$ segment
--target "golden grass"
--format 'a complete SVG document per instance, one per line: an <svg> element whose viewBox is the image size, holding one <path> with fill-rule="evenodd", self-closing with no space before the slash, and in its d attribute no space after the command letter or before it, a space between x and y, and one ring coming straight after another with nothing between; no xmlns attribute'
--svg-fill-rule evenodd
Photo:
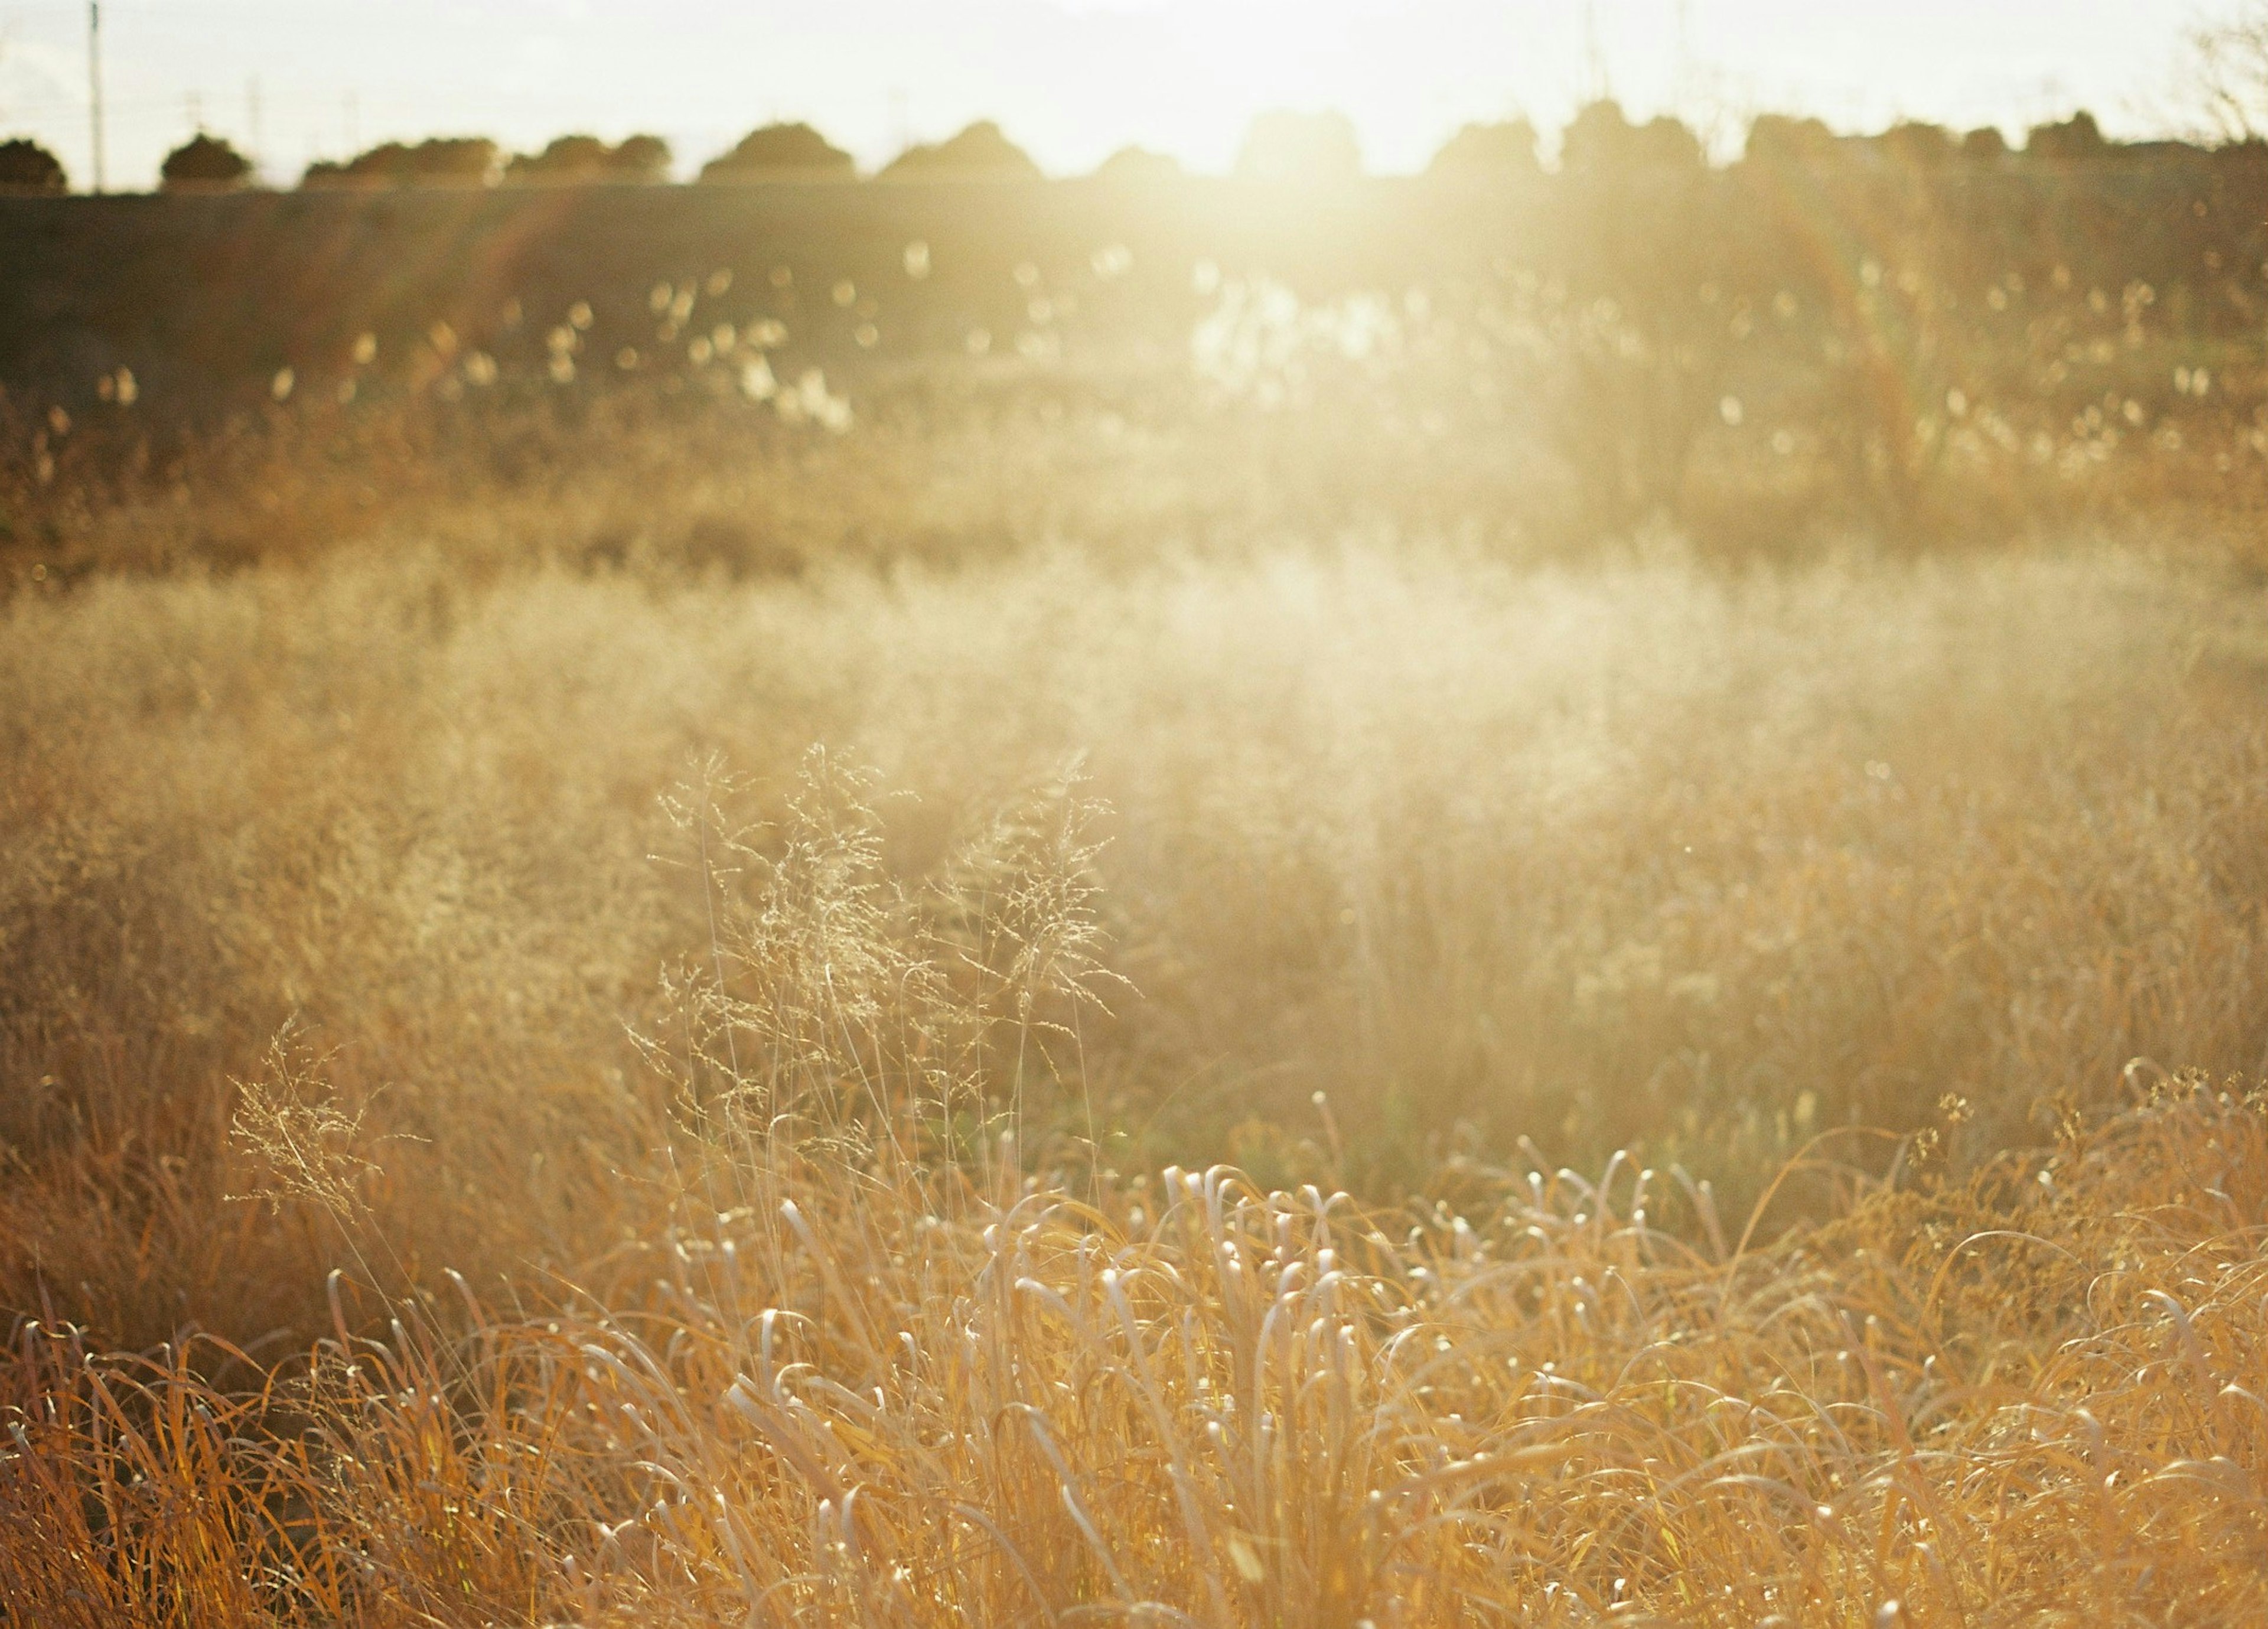
<svg viewBox="0 0 2268 1629"><path fill-rule="evenodd" d="M748 812L770 814L814 740L883 773L891 875L932 872L955 836L1081 753L1113 843L1099 862L1114 968L1141 991L1092 1033L1087 1077L1107 1124L1148 1131L1141 1161L1233 1153L1272 1177L1326 1174L1296 1143L1321 1134L1308 1097L1329 1092L1364 1189L1422 1183L1438 1139L1468 1122L1485 1144L1524 1132L1587 1161L1636 1139L1750 1186L1824 1125L1918 1125L1948 1089L1977 1102L1995 1143L2029 1139L2036 1100L2099 1098L2133 1055L2250 1072L2268 1048L2251 980L2262 892L2257 593L2113 552L1909 567L1859 564L1735 581L1670 563L1539 574L1365 555L1109 579L1069 561L902 584L688 592L556 574L475 591L415 563L200 583L102 583L63 603L16 607L4 675L11 739L8 1071L27 1083L6 1133L33 1167L11 1235L52 1284L116 1286L114 1243L204 1257L149 1274L152 1295L216 1283L244 1221L202 1173L224 1137L227 1090L297 1013L380 1131L400 1131L401 1220L435 1262L573 1258L611 1236L563 1215L563 1195L651 1145L658 1102L622 1028L655 992L657 969L703 941L703 904L657 800L705 751L775 788ZM182 1307L79 1308L137 1344L171 1331ZM186 1316L248 1337L295 1319L194 1304ZM88 1225L74 1161L117 1158Z"/></svg>
<svg viewBox="0 0 2268 1629"><path fill-rule="evenodd" d="M25 1316L0 1376L0 1621L13 1623L1689 1623L2237 1622L2264 1609L2261 1372L2268 1120L2241 1088L2268 1057L2258 972L2268 892L2268 625L2257 582L2210 564L2079 543L2060 550L1731 573L1642 548L1585 568L1509 568L1443 547L1108 565L1042 552L959 571L727 584L541 566L496 579L428 553L367 551L221 579L104 578L0 610L0 1302Z"/></svg>
<svg viewBox="0 0 2268 1629"><path fill-rule="evenodd" d="M0 1451L0 1611L20 1624L852 1623L1565 1624L2238 1623L2268 1608L2260 1220L2268 1205L2268 1105L2195 1080L2152 1082L2145 1105L2043 1155L1997 1160L1968 1182L1867 1194L1840 1220L1762 1249L1729 1242L1707 1213L1694 1237L1657 1225L1683 1184L1616 1156L1601 1176L1459 1168L1456 1200L1395 1217L1314 1190L1265 1194L1225 1167L1079 1198L1005 1178L799 1148L779 1135L707 1145L731 1208L698 1208L609 1264L609 1297L564 1291L549 1316L502 1315L464 1294L453 1335L409 1308L382 1339L337 1332L254 1395L220 1395L196 1378L197 1351L98 1361L69 1329L27 1325L5 1373L11 1448Z"/></svg>

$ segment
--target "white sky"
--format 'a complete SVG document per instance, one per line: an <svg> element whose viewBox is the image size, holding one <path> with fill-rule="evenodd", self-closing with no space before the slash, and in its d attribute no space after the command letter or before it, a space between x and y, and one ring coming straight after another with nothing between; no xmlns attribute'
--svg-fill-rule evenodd
<svg viewBox="0 0 2268 1629"><path fill-rule="evenodd" d="M1815 112L1845 127L1875 127L1898 115L2017 128L2089 105L2113 131L2151 132L2179 122L2182 41L2206 0L1596 0L1595 51L1583 0L104 0L111 185L142 186L195 120L257 151L270 176L292 180L309 159L394 136L481 132L523 148L569 129L666 135L688 168L770 117L806 117L870 165L890 156L901 132L933 139L978 116L995 117L1050 171L1078 173L1130 141L1172 152L1197 169L1226 168L1252 114L1268 107L1338 107L1356 118L1372 169L1415 169L1458 123L1523 109L1551 130L1601 78L1636 112L1672 107L1724 135L1759 107ZM82 186L89 179L85 4L75 0L0 0L0 135L33 134L53 147Z"/></svg>

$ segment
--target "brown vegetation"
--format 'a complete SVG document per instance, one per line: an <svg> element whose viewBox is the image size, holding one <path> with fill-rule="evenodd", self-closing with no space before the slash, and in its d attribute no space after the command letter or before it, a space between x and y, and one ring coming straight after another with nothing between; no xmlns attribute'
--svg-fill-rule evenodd
<svg viewBox="0 0 2268 1629"><path fill-rule="evenodd" d="M1040 179L1039 166L991 121L979 121L941 142L913 144L889 162L879 173L883 180L941 179L1027 182Z"/></svg>
<svg viewBox="0 0 2268 1629"><path fill-rule="evenodd" d="M855 173L855 162L850 154L837 148L807 123L774 123L755 129L728 151L710 160L701 170L702 181L795 179L810 180L848 180Z"/></svg>
<svg viewBox="0 0 2268 1629"><path fill-rule="evenodd" d="M59 159L43 145L23 137L0 142L0 193L24 195L59 195L68 190L67 175Z"/></svg>
<svg viewBox="0 0 2268 1629"><path fill-rule="evenodd" d="M585 184L596 181L654 183L666 180L672 156L667 142L652 135L636 135L612 144L585 134L556 137L538 153L517 155L504 165L502 179L509 184Z"/></svg>
<svg viewBox="0 0 2268 1629"><path fill-rule="evenodd" d="M202 131L167 154L161 166L161 182L167 192L224 191L245 186L253 179L254 165L225 139Z"/></svg>
<svg viewBox="0 0 2268 1629"><path fill-rule="evenodd" d="M482 187L493 183L505 173L502 152L496 143L487 137L431 137L414 144L387 142L343 161L319 160L309 166L301 183L307 188Z"/></svg>
<svg viewBox="0 0 2268 1629"><path fill-rule="evenodd" d="M444 1314L404 1307L382 1339L336 1332L258 1393L217 1392L196 1375L221 1350L194 1343L143 1360L93 1360L71 1331L26 1327L8 1371L13 1446L0 1451L0 1555L11 1622L105 1627L123 1623L1046 1623L1086 1617L1224 1624L1465 1624L1491 1609L1537 1624L2241 1623L2261 1612L2262 1271L2251 1241L2268 1198L2264 1107L2181 1081L2114 1125L1929 1192L1875 1195L1832 1227L1760 1249L1712 1233L1693 1244L1653 1220L1682 1190L1654 1172L1453 1174L1454 1208L1382 1217L1315 1190L1263 1195L1232 1172L1179 1173L1091 1200L909 1170L898 1157L722 1129L707 1191L668 1230L611 1263L604 1312L585 1297L532 1320L463 1291Z"/></svg>
<svg viewBox="0 0 2268 1629"><path fill-rule="evenodd" d="M18 269L115 231L178 234L207 274L276 256L261 311L148 306L129 269L56 305L18 278L0 335L0 1624L2232 1624L2267 1610L2262 1232L2268 1217L2268 641L2256 243L2238 158L2008 163L1908 130L1861 148L1786 129L1726 174L1668 130L1598 113L1562 176L1525 170L1520 126L1482 132L1427 181L1270 195L1245 184L647 189L183 201L145 220L26 203Z"/></svg>

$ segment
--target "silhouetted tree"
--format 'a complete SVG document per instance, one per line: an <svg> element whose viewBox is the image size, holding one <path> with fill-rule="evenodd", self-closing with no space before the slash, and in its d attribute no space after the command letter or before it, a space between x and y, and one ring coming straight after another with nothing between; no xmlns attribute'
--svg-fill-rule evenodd
<svg viewBox="0 0 2268 1629"><path fill-rule="evenodd" d="M648 182L663 179L672 156L666 142L653 136L635 136L614 147L590 135L576 134L555 138L540 153L517 155L504 166L504 180L517 183L566 183L617 181Z"/></svg>
<svg viewBox="0 0 2268 1629"><path fill-rule="evenodd" d="M384 143L342 164L324 159L310 166L303 177L302 187L484 186L493 181L498 174L500 152L497 144L487 137L433 137L412 145L396 142Z"/></svg>
<svg viewBox="0 0 2268 1629"><path fill-rule="evenodd" d="M971 179L1004 180L1037 179L1042 174L1035 162L1005 136L997 123L986 120L973 124L942 143L911 146L880 172L887 179Z"/></svg>
<svg viewBox="0 0 2268 1629"><path fill-rule="evenodd" d="M1660 114L1641 126L1631 123L1617 102L1607 100L1592 104L1580 111L1563 136L1562 168L1571 173L1641 171L1697 172L1706 167L1705 153L1697 135L1674 117Z"/></svg>
<svg viewBox="0 0 2268 1629"><path fill-rule="evenodd" d="M1750 126L1745 149L1746 158L1764 163L1830 165L1839 158L1839 142L1832 131L1819 119L1768 114L1758 116Z"/></svg>
<svg viewBox="0 0 2268 1629"><path fill-rule="evenodd" d="M609 170L618 179L655 183L666 179L674 154L666 139L649 134L635 134L617 144L609 155Z"/></svg>
<svg viewBox="0 0 2268 1629"><path fill-rule="evenodd" d="M34 141L18 137L0 144L0 192L17 194L62 194L69 188L63 166L52 152Z"/></svg>
<svg viewBox="0 0 2268 1629"><path fill-rule="evenodd" d="M1447 141L1430 161L1429 174L1463 179L1498 179L1527 177L1540 173L1537 133L1530 121L1521 118L1506 122L1466 124Z"/></svg>
<svg viewBox="0 0 2268 1629"><path fill-rule="evenodd" d="M1252 123L1236 163L1236 173L1244 178L1263 181L1314 183L1345 180L1359 174L1361 167L1359 144L1351 120L1336 111L1311 114L1278 110L1261 114Z"/></svg>
<svg viewBox="0 0 2268 1629"><path fill-rule="evenodd" d="M2028 157L2053 162L2066 163L2105 157L2110 148L2093 114L2081 110L2063 122L2036 127L2029 133L2025 151Z"/></svg>
<svg viewBox="0 0 2268 1629"><path fill-rule="evenodd" d="M1602 100L1582 107L1562 133L1561 169L1570 174L1627 169L1636 131L1619 103Z"/></svg>
<svg viewBox="0 0 2268 1629"><path fill-rule="evenodd" d="M698 178L703 181L772 178L847 179L856 172L851 155L835 146L808 123L797 122L769 124L748 134L733 150L707 162Z"/></svg>
<svg viewBox="0 0 2268 1629"><path fill-rule="evenodd" d="M1996 163L2008 156L2009 149L2006 137L1998 128L1987 126L1970 130L1961 140L1961 154L1963 158L1971 162Z"/></svg>
<svg viewBox="0 0 2268 1629"><path fill-rule="evenodd" d="M1910 168L1925 169L1940 167L1952 162L1958 150L1955 136L1941 126L1911 121L1896 123L1876 139L1878 147L1891 162Z"/></svg>
<svg viewBox="0 0 2268 1629"><path fill-rule="evenodd" d="M161 165L160 177L166 190L217 190L238 188L247 183L253 173L253 165L226 140L201 132L167 155Z"/></svg>
<svg viewBox="0 0 2268 1629"><path fill-rule="evenodd" d="M1095 179L1126 184L1152 183L1178 180L1186 173L1180 161L1171 156L1130 145L1112 154L1096 169Z"/></svg>
<svg viewBox="0 0 2268 1629"><path fill-rule="evenodd" d="M554 138L539 153L514 155L506 164L503 178L510 182L588 181L604 175L610 151L606 142L588 134L572 134Z"/></svg>

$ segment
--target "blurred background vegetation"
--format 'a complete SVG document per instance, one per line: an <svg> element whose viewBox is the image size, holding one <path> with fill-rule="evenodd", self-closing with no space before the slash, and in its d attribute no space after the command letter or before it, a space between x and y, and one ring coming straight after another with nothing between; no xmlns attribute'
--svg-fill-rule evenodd
<svg viewBox="0 0 2268 1629"><path fill-rule="evenodd" d="M1201 179L1137 152L1081 181L1047 181L990 124L906 154L871 183L808 127L767 127L705 167L700 186L659 187L666 147L570 136L516 158L471 138L385 145L280 194L232 188L222 143L183 151L181 186L164 198L0 197L0 581L306 557L416 505L588 479L594 446L696 468L755 461L792 489L800 466L859 456L808 446L808 426L859 424L854 440L961 467L959 513L855 517L794 549L954 559L1026 544L1017 474L968 453L999 415L1034 420L1054 444L1049 507L1135 514L1162 480L1180 490L1183 541L1287 524L1311 537L1365 522L1482 538L1513 557L1553 555L1660 523L1728 556L1800 554L1856 534L1914 547L2003 537L2027 526L2180 509L2219 531L2243 531L2267 463L2268 144L2109 144L2084 114L2023 144L1914 125L1842 138L1814 122L1759 118L1737 163L1713 166L1685 128L1599 103L1575 120L1547 170L1524 123L1467 129L1421 177L1364 178L1344 121L1280 114L1258 122L1235 179ZM642 538L554 537L543 546L760 569L786 545L703 543L641 491ZM1145 431L1138 458L1111 439L1130 425Z"/></svg>

